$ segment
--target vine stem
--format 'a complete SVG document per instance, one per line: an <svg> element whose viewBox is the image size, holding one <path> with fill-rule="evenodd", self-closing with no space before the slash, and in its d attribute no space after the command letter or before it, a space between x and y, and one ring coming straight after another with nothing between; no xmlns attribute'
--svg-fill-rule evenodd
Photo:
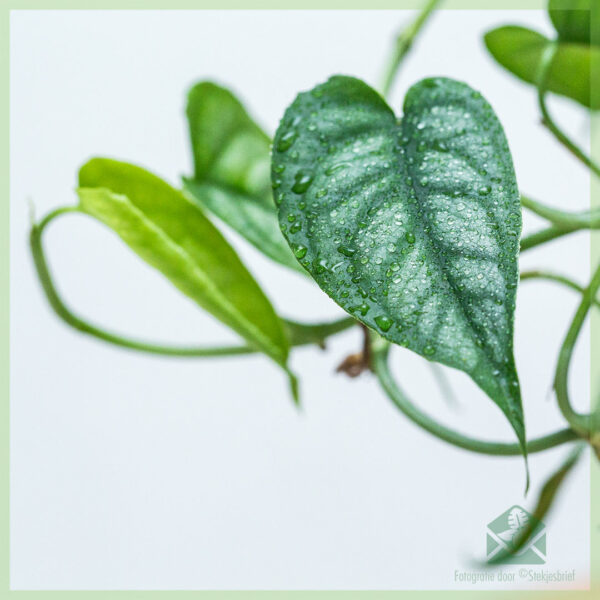
<svg viewBox="0 0 600 600"><path fill-rule="evenodd" d="M523 252L545 243L583 229L582 227L571 227L569 228L556 225L551 225L551 226L523 237L520 243L520 252Z"/></svg>
<svg viewBox="0 0 600 600"><path fill-rule="evenodd" d="M218 357L250 354L259 352L256 348L246 345L203 347L185 347L156 344L129 338L103 329L74 314L67 306L59 294L53 281L42 244L42 237L45 230L52 221L63 215L82 212L76 207L61 207L50 212L37 224L32 224L30 235L30 245L35 267L43 289L51 307L59 318L74 329L116 346L147 353L166 356L195 358L200 357ZM349 317L326 323L306 324L284 320L284 324L292 345L323 344L326 338L352 327L357 323L355 319Z"/></svg>
<svg viewBox="0 0 600 600"><path fill-rule="evenodd" d="M549 227L533 233L526 236L521 239L520 248L521 252L528 250L545 243L572 233L585 229L596 229L600 228L600 209L589 210L576 213L564 211L547 206L525 196L521 196L521 202L522 206L544 218L552 223Z"/></svg>
<svg viewBox="0 0 600 600"><path fill-rule="evenodd" d="M398 34L395 40L394 51L385 69L382 80L381 91L383 96L388 97L403 60L410 50L415 39L427 21L432 12L436 9L441 0L429 0L420 12L415 20Z"/></svg>
<svg viewBox="0 0 600 600"><path fill-rule="evenodd" d="M558 48L558 43L554 42L544 51L540 64L537 86L538 88L538 104L543 120L544 124L556 138L565 147L584 164L593 171L596 176L600 177L600 167L564 133L556 123L550 114L546 102L547 86L552 64Z"/></svg>
<svg viewBox="0 0 600 600"><path fill-rule="evenodd" d="M565 276L556 273L538 270L533 270L531 271L524 271L520 273L520 280L525 281L535 279L542 279L559 283L582 294L585 293L585 288L579 284ZM597 296L592 298L592 302L595 306L600 307L600 300Z"/></svg>
<svg viewBox="0 0 600 600"><path fill-rule="evenodd" d="M526 196L521 195L521 205L534 213L544 218L557 226L582 228L591 229L596 229L600 228L600 209L596 209L578 212L569 212L554 208L543 204Z"/></svg>
<svg viewBox="0 0 600 600"><path fill-rule="evenodd" d="M437 438L457 447L477 453L489 455L510 456L522 456L522 449L519 443L511 443L481 440L464 435L437 422L432 419L413 404L398 386L390 372L388 363L389 343L378 336L373 339L372 365L381 387L392 402L400 411L414 423ZM527 453L536 453L578 439L578 434L572 429L568 428L531 440L527 441Z"/></svg>
<svg viewBox="0 0 600 600"><path fill-rule="evenodd" d="M490 455L517 456L522 455L522 447L517 443L510 443L481 440L467 436L448 428L434 420L424 413L411 402L394 380L389 369L388 359L390 346L388 342L373 334L372 366L379 382L386 394L397 408L413 422L429 433L450 444L473 452ZM527 442L527 453L536 453L580 438L580 433L573 428L567 428ZM585 298L600 305L596 297L598 285L593 283L586 289L564 276L540 271L531 271L521 273L521 280L534 279L548 279L564 285L583 293Z"/></svg>
<svg viewBox="0 0 600 600"><path fill-rule="evenodd" d="M590 415L578 413L573 408L570 401L568 389L568 375L570 364L576 341L583 326L584 321L600 287L600 266L598 266L589 285L584 291L582 298L565 338L559 354L555 373L554 384L558 404L562 414L574 430L578 432L582 437L589 438L591 434L591 419Z"/></svg>

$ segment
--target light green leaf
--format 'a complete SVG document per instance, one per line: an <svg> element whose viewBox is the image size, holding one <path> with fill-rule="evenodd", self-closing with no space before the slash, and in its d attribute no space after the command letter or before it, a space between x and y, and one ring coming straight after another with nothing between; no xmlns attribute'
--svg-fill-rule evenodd
<svg viewBox="0 0 600 600"><path fill-rule="evenodd" d="M404 116L400 122L382 98L364 83L354 78L337 76L308 92L300 94L287 110L275 136L272 165L285 165L284 171L272 170L273 183L278 187L280 225L296 256L324 291L345 310L389 340L417 352L428 359L465 371L506 414L525 452L525 433L519 385L513 357L513 323L518 272L517 258L521 223L520 201L509 149L501 126L487 102L467 85L447 79L428 79L412 87L405 100Z"/></svg>
<svg viewBox="0 0 600 600"><path fill-rule="evenodd" d="M78 192L81 210L108 226L137 254L150 265L158 270L181 291L244 338L253 346L264 352L284 367L288 353L288 344L282 324L265 295L240 260L236 253L198 207L158 177L139 167L113 160L97 158L85 164L80 171Z"/></svg>
<svg viewBox="0 0 600 600"><path fill-rule="evenodd" d="M591 94L591 82L600 78L600 47L571 43L560 43L556 51L548 76L546 88L550 91L573 99L585 106L594 109L600 109L600 96ZM526 28L517 26L504 26L485 33L485 44L492 55L500 64L522 80L536 85L539 74L539 69L543 54L552 42L542 35Z"/></svg>
<svg viewBox="0 0 600 600"><path fill-rule="evenodd" d="M188 94L187 114L194 158L194 178L184 178L185 190L189 197L202 205L231 227L267 256L283 265L298 270L298 266L281 234L273 201L269 175L270 163L270 140L250 117L244 108L231 92L210 82L201 82L193 87Z"/></svg>
<svg viewBox="0 0 600 600"><path fill-rule="evenodd" d="M549 0L548 7L549 15L561 41L571 42L589 45L591 43L600 44L600 39L597 38L592 41L591 30L592 21L591 17L593 8L596 15L600 17L600 0ZM596 22L596 26L600 25Z"/></svg>

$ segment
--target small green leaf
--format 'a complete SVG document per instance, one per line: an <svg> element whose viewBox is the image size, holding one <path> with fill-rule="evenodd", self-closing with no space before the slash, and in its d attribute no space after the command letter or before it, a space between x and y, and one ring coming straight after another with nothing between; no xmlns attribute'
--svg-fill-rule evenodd
<svg viewBox="0 0 600 600"><path fill-rule="evenodd" d="M585 106L595 110L600 108L600 96L591 94L592 81L597 81L600 76L600 47L583 45L576 43L559 43L548 76L546 88L550 91L573 99ZM504 26L488 32L485 36L485 44L495 60L512 73L524 81L536 85L539 75L539 69L543 54L552 43L548 38L527 28L516 26Z"/></svg>
<svg viewBox="0 0 600 600"><path fill-rule="evenodd" d="M210 82L201 82L193 87L188 94L187 114L194 158L194 178L184 178L185 189L188 195L231 227L267 256L283 265L298 270L298 265L281 234L273 201L269 172L270 164L270 140L250 117L244 108L231 92Z"/></svg>
<svg viewBox="0 0 600 600"><path fill-rule="evenodd" d="M405 113L400 123L382 98L364 83L354 78L337 76L308 92L300 94L285 113L274 140L273 165L285 164L283 173L272 172L272 177L281 179L280 225L295 254L324 291L345 310L389 340L433 360L466 372L506 414L525 452L525 434L519 384L513 358L513 323L518 273L517 261L521 221L520 201L509 149L501 126L487 102L467 85L443 78L425 80L411 88L405 100ZM291 230L294 223L300 223L302 228Z"/></svg>
<svg viewBox="0 0 600 600"><path fill-rule="evenodd" d="M558 34L561 41L578 43L588 45L593 42L591 34L591 29L592 21L591 17L593 8L596 15L600 16L600 0L549 0L548 9L551 20ZM600 40L596 38L594 43L599 44ZM596 22L596 26L600 25Z"/></svg>
<svg viewBox="0 0 600 600"><path fill-rule="evenodd" d="M143 169L129 164L107 159L96 158L85 164L80 171L78 192L81 210L108 226L137 254L150 265L158 270L181 291L260 350L285 368L288 352L288 344L282 323L275 313L269 301L234 251L214 226L195 205L161 179Z"/></svg>

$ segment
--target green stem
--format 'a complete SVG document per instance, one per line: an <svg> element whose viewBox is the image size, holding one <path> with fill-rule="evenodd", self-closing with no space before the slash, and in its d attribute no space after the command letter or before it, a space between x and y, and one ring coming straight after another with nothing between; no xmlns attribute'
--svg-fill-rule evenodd
<svg viewBox="0 0 600 600"><path fill-rule="evenodd" d="M585 293L585 288L572 280L562 275L545 271L536 270L532 271L527 271L521 272L520 277L521 281L524 281L534 279L542 279L552 281L563 284L563 285L572 289L582 294ZM600 307L600 300L596 296L591 302L598 307Z"/></svg>
<svg viewBox="0 0 600 600"><path fill-rule="evenodd" d="M568 375L570 363L576 342L588 312L595 298L600 287L600 267L599 265L589 285L584 291L581 301L570 326L560 351L555 374L554 383L558 404L563 415L573 429L583 437L590 438L590 416L576 412L571 405L568 389Z"/></svg>
<svg viewBox="0 0 600 600"><path fill-rule="evenodd" d="M568 212L553 208L540 203L526 196L521 196L521 202L522 206L560 227L567 228L584 228L595 229L600 228L600 209L595 209L590 211L574 212Z"/></svg>
<svg viewBox="0 0 600 600"><path fill-rule="evenodd" d="M523 252L545 243L582 229L581 227L572 227L570 228L553 225L547 228L526 236L521 239L520 247L520 251Z"/></svg>
<svg viewBox="0 0 600 600"><path fill-rule="evenodd" d="M558 44L553 42L542 55L538 79L538 104L543 118L543 122L556 138L563 145L584 164L594 172L600 178L600 167L567 136L559 127L555 122L550 114L546 103L547 85L554 57L558 48Z"/></svg>
<svg viewBox="0 0 600 600"><path fill-rule="evenodd" d="M37 224L33 224L30 233L30 245L35 267L41 284L50 305L58 317L76 330L117 346L142 352L166 356L194 358L199 357L217 357L249 354L259 352L256 348L246 345L205 347L184 347L156 344L125 337L119 334L107 331L75 315L67 306L60 296L54 284L43 249L42 236L45 229L52 221L62 215L80 212L77 207L63 207L50 212ZM325 339L355 325L356 321L352 317L348 317L330 323L304 324L291 321L283 321L292 345L323 344Z"/></svg>
<svg viewBox="0 0 600 600"><path fill-rule="evenodd" d="M388 96L403 60L410 50L415 39L425 24L431 14L437 7L441 0L428 0L428 1L416 18L411 24L398 34L395 40L394 52L391 56L383 76L381 90L384 97Z"/></svg>
<svg viewBox="0 0 600 600"><path fill-rule="evenodd" d="M359 323L352 317L344 317L334 321L318 323L313 324L301 323L291 320L283 319L286 330L292 346L297 346L313 344L324 346L326 339L332 336L347 330Z"/></svg>
<svg viewBox="0 0 600 600"><path fill-rule="evenodd" d="M390 372L388 362L389 343L381 338L375 338L373 345L373 369L382 387L390 399L399 410L414 423L436 437L450 444L473 452L490 455L515 456L522 456L522 447L517 443L510 443L480 440L466 436L435 421L415 406L405 395L394 380ZM571 429L564 429L556 432L527 442L527 453L535 453L578 439L577 433Z"/></svg>
<svg viewBox="0 0 600 600"><path fill-rule="evenodd" d="M522 205L533 212L551 221L552 225L546 228L526 236L522 238L520 246L521 252L528 250L545 243L583 229L595 229L600 228L600 210L596 209L591 211L586 211L578 213L571 213L552 208L542 204L522 195L521 200Z"/></svg>

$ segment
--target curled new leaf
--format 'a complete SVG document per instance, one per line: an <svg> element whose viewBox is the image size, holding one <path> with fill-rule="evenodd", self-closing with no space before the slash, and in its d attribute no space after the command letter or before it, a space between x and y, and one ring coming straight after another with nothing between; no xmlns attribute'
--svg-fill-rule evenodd
<svg viewBox="0 0 600 600"><path fill-rule="evenodd" d="M428 359L465 371L506 414L525 452L525 434L519 384L513 358L513 322L518 274L517 258L521 223L520 201L509 149L501 126L488 103L467 85L443 78L425 80L413 87L406 97L403 117L400 122L382 98L365 83L350 77L337 76L308 92L300 94L287 110L276 133L272 159L272 180L282 229L296 256L324 291L345 310L389 340L417 352Z"/></svg>
<svg viewBox="0 0 600 600"><path fill-rule="evenodd" d="M251 118L241 104L230 91L209 82L201 82L193 87L188 94L187 114L194 160L194 178L184 178L185 189L190 198L209 210L245 238L268 257L288 267L298 270L298 266L279 230L270 184L269 172L270 156L270 140Z"/></svg>
<svg viewBox="0 0 600 600"><path fill-rule="evenodd" d="M79 186L80 210L97 219L112 229L140 257L163 274L181 291L248 341L251 345L264 352L284 367L288 353L288 344L282 324L265 295L240 260L236 253L198 207L158 177L136 166L107 159L93 159L82 167L79 174Z"/></svg>

